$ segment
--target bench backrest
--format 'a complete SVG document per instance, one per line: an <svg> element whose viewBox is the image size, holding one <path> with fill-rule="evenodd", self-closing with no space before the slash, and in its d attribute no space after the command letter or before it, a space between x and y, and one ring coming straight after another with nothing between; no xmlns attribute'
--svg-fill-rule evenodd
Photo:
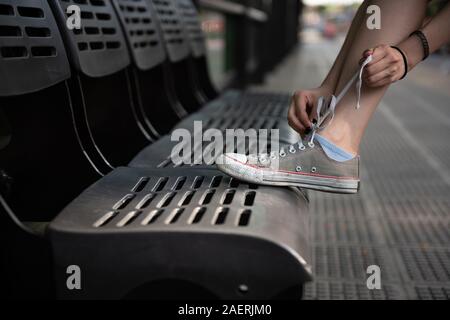
<svg viewBox="0 0 450 320"><path fill-rule="evenodd" d="M0 141L0 191L22 220L49 220L85 188L99 177L82 152L73 123L67 86L67 81L71 76L70 65L58 27L47 1L15 0L0 0Z"/></svg>

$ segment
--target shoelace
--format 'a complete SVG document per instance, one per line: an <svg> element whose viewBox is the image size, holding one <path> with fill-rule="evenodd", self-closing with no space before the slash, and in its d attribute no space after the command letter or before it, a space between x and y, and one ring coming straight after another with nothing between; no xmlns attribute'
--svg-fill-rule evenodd
<svg viewBox="0 0 450 320"><path fill-rule="evenodd" d="M322 115L322 110L325 105L325 98L321 96L318 100L317 111L317 122L313 124L311 137L308 142L308 146L311 148L314 148L314 140L316 135L318 131L325 129L333 121L335 114L335 110L337 105L343 98L347 93L356 80L357 99L356 110L360 109L362 86L362 75L365 68L374 58L370 54L362 64L360 68L346 85L338 96L332 95L330 103L328 109ZM291 145L287 147L290 153L295 153L297 149L296 150L296 145L300 151L304 151L306 147L301 139L298 143ZM286 151L282 147L279 154L282 157L286 156ZM324 123L329 117L331 117L328 122ZM271 152L271 158L273 158L273 154Z"/></svg>

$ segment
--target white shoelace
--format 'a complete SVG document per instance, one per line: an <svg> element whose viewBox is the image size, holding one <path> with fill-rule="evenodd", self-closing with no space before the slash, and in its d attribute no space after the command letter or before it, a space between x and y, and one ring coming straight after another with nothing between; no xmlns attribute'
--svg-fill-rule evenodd
<svg viewBox="0 0 450 320"><path fill-rule="evenodd" d="M326 128L333 121L337 104L340 102L350 89L354 82L356 81L357 100L356 109L360 109L361 105L362 83L362 75L365 68L373 59L372 55L369 55L355 74L346 85L338 96L332 95L330 103L327 110L322 116L322 110L325 105L325 97L321 97L318 99L317 112L317 122L313 125L311 137L308 142L308 146L312 148L314 147L314 139L317 132ZM296 152L295 145L297 145L300 151L306 150L302 140L301 139L298 143L288 146L289 152L294 153ZM286 153L283 147L280 151L279 155L283 157L287 154ZM330 117L331 117L325 124L323 123Z"/></svg>

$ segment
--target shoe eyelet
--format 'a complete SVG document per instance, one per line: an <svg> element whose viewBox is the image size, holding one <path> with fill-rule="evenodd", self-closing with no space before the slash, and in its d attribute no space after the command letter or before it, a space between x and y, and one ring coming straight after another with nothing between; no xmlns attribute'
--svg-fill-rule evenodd
<svg viewBox="0 0 450 320"><path fill-rule="evenodd" d="M296 149L293 147L292 146L289 150L289 151L291 154L295 154L296 153Z"/></svg>
<svg viewBox="0 0 450 320"><path fill-rule="evenodd" d="M308 142L308 146L311 148L314 148L315 146L316 145L312 142Z"/></svg>
<svg viewBox="0 0 450 320"><path fill-rule="evenodd" d="M273 160L277 159L276 158L276 156L275 155L271 155L270 159L271 158Z"/></svg>
<svg viewBox="0 0 450 320"><path fill-rule="evenodd" d="M280 156L284 158L286 155L286 153L285 152L281 152L280 155Z"/></svg>
<svg viewBox="0 0 450 320"><path fill-rule="evenodd" d="M303 151L307 148L303 145L301 145L299 149L302 151Z"/></svg>
<svg viewBox="0 0 450 320"><path fill-rule="evenodd" d="M317 172L317 168L316 167L312 167L311 170L312 173L316 173Z"/></svg>
<svg viewBox="0 0 450 320"><path fill-rule="evenodd" d="M297 172L301 172L302 171L302 167L301 166L297 166L296 169Z"/></svg>

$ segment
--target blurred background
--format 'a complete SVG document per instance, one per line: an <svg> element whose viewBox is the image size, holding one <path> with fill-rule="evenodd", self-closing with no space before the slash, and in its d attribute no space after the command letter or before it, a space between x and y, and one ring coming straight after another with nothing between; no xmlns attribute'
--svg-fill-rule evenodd
<svg viewBox="0 0 450 320"><path fill-rule="evenodd" d="M447 44L408 74L407 78L392 85L379 107L368 129L361 148L362 166L362 189L358 195L347 196L310 192L311 236L315 281L306 287L305 299L450 299L450 142L450 46ZM342 0L277 0L245 1L197 0L203 19L203 27L208 37L209 60L212 77L219 88L249 86L255 90L279 91L292 93L296 90L317 87L327 74L337 55L356 10L362 1ZM365 268L372 264L380 266L382 274L382 290L368 290L365 285ZM429 17L437 13L448 1L431 1L428 8Z"/></svg>
<svg viewBox="0 0 450 320"><path fill-rule="evenodd" d="M320 43L327 47L334 44L337 52L344 39L354 15L362 0L284 0L280 1L264 0L241 1L205 0L196 0L197 4L200 8L203 21L203 29L207 37L210 69L211 75L216 85L220 88L231 86L244 86L250 83L260 82L275 66L284 57L299 46L314 43ZM433 62L444 73L450 73L450 44L441 48L432 58ZM432 0L428 8L428 16L434 16L449 0Z"/></svg>

